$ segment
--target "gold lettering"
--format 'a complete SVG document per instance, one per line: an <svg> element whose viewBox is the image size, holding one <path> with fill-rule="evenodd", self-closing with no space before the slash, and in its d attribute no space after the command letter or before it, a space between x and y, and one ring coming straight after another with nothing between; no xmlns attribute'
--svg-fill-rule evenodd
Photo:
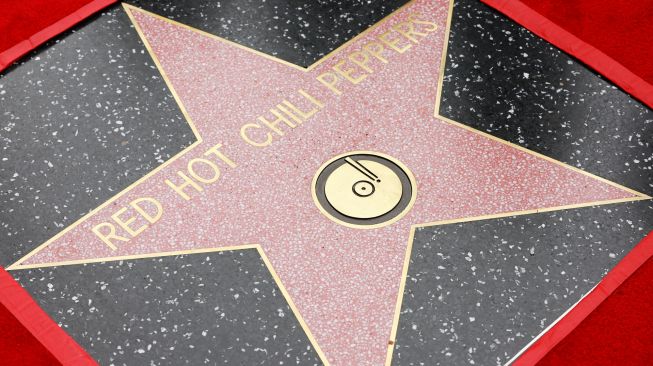
<svg viewBox="0 0 653 366"><path fill-rule="evenodd" d="M258 119L260 121L279 136L283 136L283 131L276 126L282 122L292 128L297 127L293 123L283 116L280 112L273 108L269 111L277 117L274 121L270 121L266 120L263 116L259 116Z"/></svg>
<svg viewBox="0 0 653 366"><path fill-rule="evenodd" d="M196 191L201 192L203 191L202 187L200 186L182 172L178 170L177 174L185 181L180 185L176 185L166 178L165 183L169 186L182 197L186 200L190 200L190 196L183 191L188 186L192 186Z"/></svg>
<svg viewBox="0 0 653 366"><path fill-rule="evenodd" d="M345 62L343 59L331 68L350 82L354 84L358 84L366 78L368 76L365 74L359 75L357 78L352 75L356 70L353 68L342 69L343 65L344 67Z"/></svg>
<svg viewBox="0 0 653 366"><path fill-rule="evenodd" d="M324 108L324 104L319 100L307 92L301 89L298 92L304 97L310 101L314 104L319 108L321 109Z"/></svg>
<svg viewBox="0 0 653 366"><path fill-rule="evenodd" d="M369 61L369 57L366 52L360 51L355 51L348 55L349 60L364 70L369 73L373 73L373 70L369 67L368 66Z"/></svg>
<svg viewBox="0 0 653 366"><path fill-rule="evenodd" d="M255 128L259 129L262 128L259 124L250 123L242 126L240 132L241 137L249 144L258 147L264 147L270 145L273 139L271 133L267 132L267 139L262 142L257 142L251 139L247 133L249 129Z"/></svg>
<svg viewBox="0 0 653 366"><path fill-rule="evenodd" d="M211 154L215 154L216 156L230 167L234 169L237 165L234 161L230 159L219 150L220 147L222 147L222 144L216 144L205 152L203 156L208 156Z"/></svg>
<svg viewBox="0 0 653 366"><path fill-rule="evenodd" d="M413 14L409 15L409 20L416 24L427 25L430 27L423 29L428 32L433 32L437 30L438 28L437 24L433 22L416 19L416 17L420 17L422 15L418 14Z"/></svg>
<svg viewBox="0 0 653 366"><path fill-rule="evenodd" d="M103 242L113 250L117 250L117 246L111 241L113 239L126 242L130 239L117 235L116 234L116 230L114 225L110 223L104 222L93 227L92 230ZM102 228L108 228L109 231L106 235L100 232Z"/></svg>
<svg viewBox="0 0 653 366"><path fill-rule="evenodd" d="M381 43L375 42L371 42L363 46L363 49L368 53L380 61L384 63L388 63L388 60L382 56L382 54L385 49L385 48Z"/></svg>
<svg viewBox="0 0 653 366"><path fill-rule="evenodd" d="M147 197L142 197L130 202L130 206L131 206L143 217L151 224L155 223L161 218L163 211L161 204L156 199ZM156 209L156 213L152 216L143 208L139 204L143 202L147 202L153 205Z"/></svg>
<svg viewBox="0 0 653 366"><path fill-rule="evenodd" d="M330 89L333 93L337 95L341 95L342 93L335 85L338 83L339 79L337 75L333 73L329 72L325 72L317 77L317 80ZM327 78L330 78L331 80L327 80Z"/></svg>
<svg viewBox="0 0 653 366"><path fill-rule="evenodd" d="M188 171L193 178L202 183L207 184L212 183L218 180L220 176L221 172L217 165L208 160L201 158L196 158L188 161ZM194 170L194 164L201 163L207 165L213 171L213 175L209 178L203 177Z"/></svg>
<svg viewBox="0 0 653 366"><path fill-rule="evenodd" d="M401 38L395 38L393 39L391 38L393 34L393 30L390 30L385 32L378 37L382 42L399 53L403 53L407 51L408 49L412 47L410 44L406 44L403 48L399 46L398 45L398 44L401 40Z"/></svg>
<svg viewBox="0 0 653 366"><path fill-rule="evenodd" d="M278 104L276 107L291 118L292 119L300 125L303 121L284 106L284 104L287 106L292 107L290 106L294 107L291 103L286 100L282 101L283 104Z"/></svg>
<svg viewBox="0 0 653 366"><path fill-rule="evenodd" d="M307 120L319 111L323 106L321 102L314 98L310 95L302 90L299 90L299 92L304 98L309 100L313 104L317 106L308 111L304 111L292 103L285 99L282 103L291 110L295 114L302 118L304 122ZM282 109L283 105L279 105L278 108ZM299 120L299 124L303 121ZM285 113L290 114L289 111Z"/></svg>
<svg viewBox="0 0 653 366"><path fill-rule="evenodd" d="M136 220L136 216L130 216L125 222L120 216L128 209L124 206L110 217L131 236L134 237L141 233L148 226L144 224L143 225L134 230L128 225L132 224Z"/></svg>
<svg viewBox="0 0 653 366"><path fill-rule="evenodd" d="M423 33L415 31L413 23L409 21L396 24L392 27L393 29L414 43L419 43L418 39L412 36L424 37L428 35L427 33Z"/></svg>
<svg viewBox="0 0 653 366"><path fill-rule="evenodd" d="M137 213L152 225L162 217L163 209L160 203L155 198L143 197L131 201L129 204ZM126 242L131 239L116 234L116 228L112 223L104 222L93 227L92 230L103 242L113 250L118 249L113 240ZM143 232L149 225L145 223L137 228L132 228L132 224L137 220L137 216L132 215L125 219L121 217L127 210L127 207L122 207L110 217L124 230L133 238ZM145 202L149 203L150 212L152 206L156 209L156 213L149 213L140 205ZM108 233L104 228L108 229Z"/></svg>

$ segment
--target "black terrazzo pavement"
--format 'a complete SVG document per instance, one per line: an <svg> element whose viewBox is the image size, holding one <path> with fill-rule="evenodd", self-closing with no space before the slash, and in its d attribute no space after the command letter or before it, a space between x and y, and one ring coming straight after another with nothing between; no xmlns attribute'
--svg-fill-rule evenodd
<svg viewBox="0 0 653 366"><path fill-rule="evenodd" d="M653 195L653 110L649 109L569 56L496 11L476 0L456 0L450 34L440 110L441 115L582 169L649 195Z"/></svg>
<svg viewBox="0 0 653 366"><path fill-rule="evenodd" d="M653 200L634 202L470 222L421 229L416 232L403 301L393 365L503 365L596 285L607 272L653 229Z"/></svg>
<svg viewBox="0 0 653 366"><path fill-rule="evenodd" d="M227 252L218 252L109 262L12 271L12 275L24 286L47 313L57 322L101 365L317 365L321 362L256 249Z"/></svg>
<svg viewBox="0 0 653 366"><path fill-rule="evenodd" d="M113 7L0 76L0 266L9 264L195 140L121 7ZM584 294L653 227L653 209L650 201L638 202L427 228L416 233L394 359L396 365L503 364ZM24 270L12 272L52 317L102 364L246 364L314 364L319 362L255 250ZM440 114L646 193L653 193L651 141L653 113L569 57L475 0L456 0ZM406 2L357 1L345 2L318 1L297 5L277 0L262 2L136 1L132 4L306 67Z"/></svg>
<svg viewBox="0 0 653 366"><path fill-rule="evenodd" d="M653 201L643 201L424 228L416 231L393 360L393 365L503 365L592 288L635 245L653 228ZM475 0L455 0L440 109L442 115L644 193L653 194L653 112L568 56L495 11Z"/></svg>
<svg viewBox="0 0 653 366"><path fill-rule="evenodd" d="M333 50L405 4L409 0L334 0L300 1L270 0L264 1L250 0L228 1L186 0L181 2L172 0L133 0L128 3L192 27L227 39L306 68Z"/></svg>
<svg viewBox="0 0 653 366"><path fill-rule="evenodd" d="M195 141L191 129L121 6L114 6L43 47L19 64L0 75L0 266L8 266L33 249Z"/></svg>

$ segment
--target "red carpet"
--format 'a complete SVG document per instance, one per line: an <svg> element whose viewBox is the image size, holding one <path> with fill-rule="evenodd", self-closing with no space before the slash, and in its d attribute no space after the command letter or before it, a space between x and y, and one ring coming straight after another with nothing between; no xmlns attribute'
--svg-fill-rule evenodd
<svg viewBox="0 0 653 366"><path fill-rule="evenodd" d="M487 4L495 8L541 37L582 61L652 108L653 108L653 43L650 38L653 33L653 0L481 0Z"/></svg>
<svg viewBox="0 0 653 366"><path fill-rule="evenodd" d="M0 305L0 364L13 365L62 365L8 310L4 306Z"/></svg>
<svg viewBox="0 0 653 366"><path fill-rule="evenodd" d="M44 0L0 0L0 59L0 71L11 65L14 61L48 40L66 30L95 12L117 1L115 0L62 0L58 1Z"/></svg>
<svg viewBox="0 0 653 366"><path fill-rule="evenodd" d="M0 268L0 365L28 365L33 366L48 365L85 366L98 364L71 338L34 302L30 296L7 272Z"/></svg>
<svg viewBox="0 0 653 366"><path fill-rule="evenodd" d="M543 335L512 364L516 366L535 365L539 366L568 365L591 365L595 366L608 365L651 365L653 361L653 231L640 243L583 299L565 316Z"/></svg>

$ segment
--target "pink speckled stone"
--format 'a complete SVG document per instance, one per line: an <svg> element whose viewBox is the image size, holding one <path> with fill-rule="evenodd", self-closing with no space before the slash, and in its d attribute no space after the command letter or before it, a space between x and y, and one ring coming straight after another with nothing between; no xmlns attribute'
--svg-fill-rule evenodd
<svg viewBox="0 0 653 366"><path fill-rule="evenodd" d="M631 193L433 117L434 105L449 1L416 1L308 73L137 11L133 13L204 141L50 244L25 264L256 243L260 243L329 362L334 365L382 365L385 360L411 224L450 219L631 197ZM336 155L353 150L371 150L391 155L409 167L416 177L418 187L417 200L410 213L394 224L379 229L361 230L338 225L321 214L312 200L310 183L321 164ZM344 93L337 97L314 79L352 51L357 49L414 12L439 24L439 28L403 54L388 54L389 64L373 63L375 72L357 86L341 83ZM286 134L264 149L246 144L239 135L240 127L262 115L272 119L269 110L284 99L300 101L296 90L304 89L324 102L326 108L294 129L283 127ZM161 220L130 241L122 244L113 252L92 233L91 228L137 197L156 197L165 207ZM223 143L222 151L239 165L232 169L222 164L222 178L199 193L189 189L190 201L183 200L164 183L165 179L180 181L175 173L216 143Z"/></svg>

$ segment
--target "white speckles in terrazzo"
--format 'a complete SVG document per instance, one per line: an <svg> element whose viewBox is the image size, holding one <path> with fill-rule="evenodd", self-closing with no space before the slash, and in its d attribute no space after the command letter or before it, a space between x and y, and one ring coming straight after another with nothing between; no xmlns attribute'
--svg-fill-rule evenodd
<svg viewBox="0 0 653 366"><path fill-rule="evenodd" d="M185 1L183 5L174 0L131 0L129 4L212 34L220 36L243 45L280 58L301 66L307 67L337 47L377 22L409 0L337 0L294 2L279 0L201 1Z"/></svg>
<svg viewBox="0 0 653 366"><path fill-rule="evenodd" d="M385 360L407 243L411 225L447 219L633 197L631 193L485 137L438 120L432 117L448 2L418 0L311 71L304 72L134 10L135 17L194 122L204 142L60 238L27 262L34 263L251 243L260 243L328 360L335 365L378 365ZM323 216L312 201L310 181L321 164L334 156L351 150L372 150L391 155L409 167L417 179L417 200L411 211L399 222L381 229L359 230L339 226ZM375 72L357 86L343 86L343 96L336 97L314 79L346 55L372 40L413 12L425 14L440 27L403 54L387 54L389 63L375 65ZM241 125L252 122L285 98L296 98L298 88L306 90L326 104L323 110L265 148L255 148L243 142L239 134ZM156 197L165 207L160 221L113 252L92 233L91 228L134 199L143 196ZM219 181L185 201L163 182L175 178L191 158L199 157L218 142L223 144L222 151L239 164L235 169L224 167Z"/></svg>
<svg viewBox="0 0 653 366"><path fill-rule="evenodd" d="M456 0L450 35L440 111L442 115L571 165L649 195L653 194L653 111L637 101L611 83L579 63L571 57L494 10L476 0Z"/></svg>
<svg viewBox="0 0 653 366"><path fill-rule="evenodd" d="M398 332L393 365L503 365L597 284L653 227L653 205L651 201L633 202L447 225L420 229L415 235Z"/></svg>
<svg viewBox="0 0 653 366"><path fill-rule="evenodd" d="M20 63L0 74L0 266L8 266L33 249L192 143L195 137L121 6L114 6L47 44Z"/></svg>
<svg viewBox="0 0 653 366"><path fill-rule="evenodd" d="M23 287L30 292L44 310L57 322L101 365L259 365L263 364L315 366L322 365L317 355L256 250L240 250L233 252L214 252L190 255L119 261L16 271L12 273Z"/></svg>

